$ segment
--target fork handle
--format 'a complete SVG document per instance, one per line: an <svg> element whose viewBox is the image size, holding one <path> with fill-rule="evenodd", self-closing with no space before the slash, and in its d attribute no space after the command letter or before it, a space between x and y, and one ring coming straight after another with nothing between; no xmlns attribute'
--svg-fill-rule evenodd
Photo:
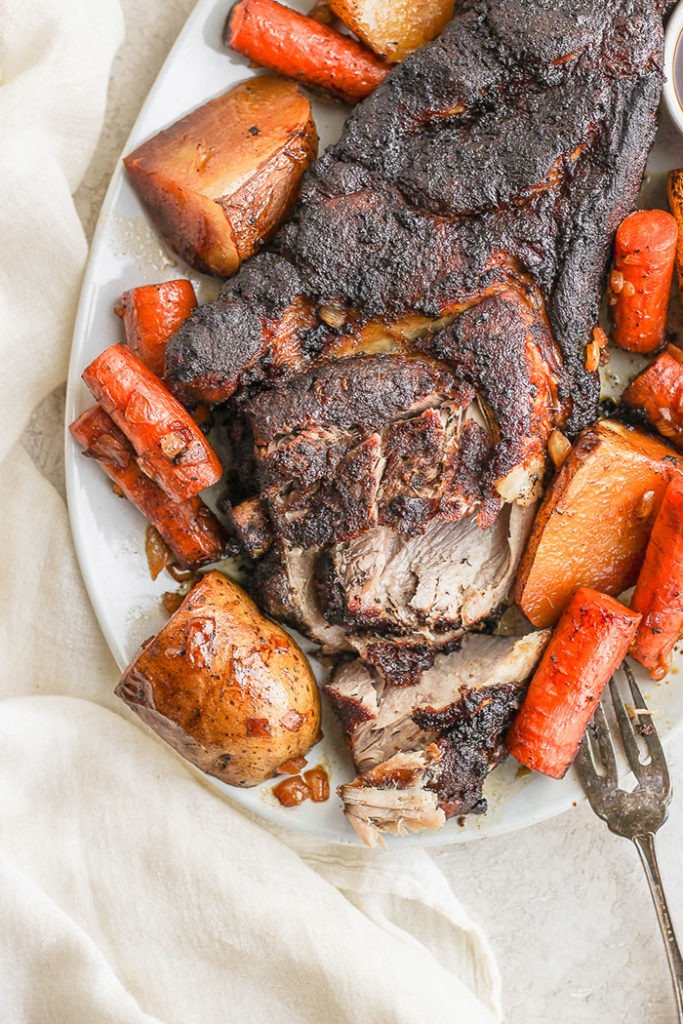
<svg viewBox="0 0 683 1024"><path fill-rule="evenodd" d="M649 833L635 836L633 840L639 853L646 875L657 913L660 929L664 940L668 962L674 989L679 1023L683 1024L683 958L674 931L664 891L655 851L654 834Z"/></svg>

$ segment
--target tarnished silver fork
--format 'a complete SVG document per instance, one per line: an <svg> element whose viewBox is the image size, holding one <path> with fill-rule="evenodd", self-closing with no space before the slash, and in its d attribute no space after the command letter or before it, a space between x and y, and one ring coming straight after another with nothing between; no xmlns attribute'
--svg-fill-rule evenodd
<svg viewBox="0 0 683 1024"><path fill-rule="evenodd" d="M585 736L575 763L584 790L595 813L606 822L611 832L633 840L641 859L656 909L673 983L679 1022L683 1024L683 960L674 931L656 858L654 836L666 820L672 791L666 759L651 716L630 668L625 662L622 667L628 681L633 700L633 721L625 706L614 677L609 687L617 723L626 756L637 783L632 792L626 792L619 785L616 754L604 708L600 704Z"/></svg>

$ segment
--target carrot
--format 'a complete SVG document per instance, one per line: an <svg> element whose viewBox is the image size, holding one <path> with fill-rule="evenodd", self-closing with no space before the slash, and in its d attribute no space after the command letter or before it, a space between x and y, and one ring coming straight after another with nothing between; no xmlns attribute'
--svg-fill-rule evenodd
<svg viewBox="0 0 683 1024"><path fill-rule="evenodd" d="M167 342L197 305L196 297L193 286L188 280L181 279L162 283L142 286L124 292L115 311L123 320L126 342L131 349L151 371L161 378L164 374L164 351Z"/></svg>
<svg viewBox="0 0 683 1024"><path fill-rule="evenodd" d="M123 345L114 345L105 350L84 370L83 379L94 397L128 438L136 451L140 468L157 483L172 499L184 500L217 482L222 477L222 466L219 459L190 415L130 349Z"/></svg>
<svg viewBox="0 0 683 1024"><path fill-rule="evenodd" d="M528 688L527 694L507 736L507 749L524 765L556 779L563 777L577 753L581 740L606 685L626 655L642 616L607 595L585 587L578 587L561 617Z"/></svg>
<svg viewBox="0 0 683 1024"><path fill-rule="evenodd" d="M174 501L140 469L132 445L104 410L95 405L79 417L69 428L72 435L83 449L86 456L93 458L131 503L152 523L171 551L178 563L187 568L195 568L217 561L226 555L230 546L220 523L197 495L185 501Z"/></svg>
<svg viewBox="0 0 683 1024"><path fill-rule="evenodd" d="M650 671L652 678L661 679L669 671L673 647L683 633L683 478L676 474L669 484L653 527L642 568L631 601L631 608L642 615L642 620L631 649L632 656Z"/></svg>
<svg viewBox="0 0 683 1024"><path fill-rule="evenodd" d="M610 280L613 308L614 328L613 341L622 349L644 353L652 352L664 344L667 312L677 244L678 230L675 218L661 209L634 212L621 223L616 233L614 267Z"/></svg>
<svg viewBox="0 0 683 1024"><path fill-rule="evenodd" d="M683 449L683 351L674 345L670 345L637 376L624 393L623 401L633 407L643 410L651 424L664 436L671 439L679 448Z"/></svg>
<svg viewBox="0 0 683 1024"><path fill-rule="evenodd" d="M320 88L352 105L370 95L383 80L390 69L365 47L356 41L313 19L300 14L274 0L240 0L231 10L224 29L224 43L259 65L313 87Z"/></svg>

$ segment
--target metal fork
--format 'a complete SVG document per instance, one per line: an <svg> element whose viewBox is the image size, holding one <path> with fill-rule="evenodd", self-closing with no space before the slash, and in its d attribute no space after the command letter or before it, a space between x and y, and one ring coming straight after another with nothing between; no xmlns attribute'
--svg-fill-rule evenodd
<svg viewBox="0 0 683 1024"><path fill-rule="evenodd" d="M679 1024L683 1024L683 960L675 935L664 892L655 852L654 835L667 819L672 792L665 756L650 714L630 668L625 663L621 666L627 678L633 698L635 725L628 714L614 677L610 683L610 693L626 756L637 781L635 789L629 793L619 787L616 756L604 708L600 704L583 740L575 764L584 790L595 813L606 822L611 832L633 840L641 859L656 909L674 988ZM639 744L640 736L649 756L643 761Z"/></svg>

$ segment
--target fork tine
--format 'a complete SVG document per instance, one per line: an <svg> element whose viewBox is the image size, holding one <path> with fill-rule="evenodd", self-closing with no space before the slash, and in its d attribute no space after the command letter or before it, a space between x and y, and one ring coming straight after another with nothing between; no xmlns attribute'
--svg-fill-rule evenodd
<svg viewBox="0 0 683 1024"><path fill-rule="evenodd" d="M665 755L652 718L649 717L647 728L643 730L642 737L649 751L653 766L668 780L668 773ZM630 687L636 709L648 711L647 706L630 668L625 662L623 668Z"/></svg>
<svg viewBox="0 0 683 1024"><path fill-rule="evenodd" d="M606 773L610 777L616 779L618 774L615 754L606 717L603 707L599 704L597 708L590 727L597 741L600 757Z"/></svg>
<svg viewBox="0 0 683 1024"><path fill-rule="evenodd" d="M598 734L591 724L583 738L574 763L585 793L595 814L607 822L612 799L616 784L616 778L607 773L599 775L596 765L598 759L591 741L591 735L595 738Z"/></svg>
<svg viewBox="0 0 683 1024"><path fill-rule="evenodd" d="M642 771L641 754L632 723L627 712L622 698L618 688L616 677L612 677L609 685L610 693L622 739L625 752L630 766L636 777L640 778Z"/></svg>
<svg viewBox="0 0 683 1024"><path fill-rule="evenodd" d="M584 785L595 781L599 778L594 764L594 760L589 739L588 730L583 738L574 761L574 766L580 774Z"/></svg>

